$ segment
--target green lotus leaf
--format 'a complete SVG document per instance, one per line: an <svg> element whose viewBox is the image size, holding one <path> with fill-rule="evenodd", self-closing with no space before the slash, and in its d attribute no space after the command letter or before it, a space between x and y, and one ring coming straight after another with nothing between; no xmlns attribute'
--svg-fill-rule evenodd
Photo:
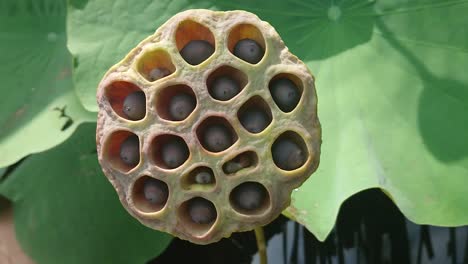
<svg viewBox="0 0 468 264"><path fill-rule="evenodd" d="M304 225L320 239L324 239L333 227L340 206L345 199L362 190L375 187L381 188L390 196L409 219L417 223L454 226L468 224L468 201L466 179L468 173L468 75L464 69L468 66L468 29L466 25L467 1L453 0L356 0L334 1L330 0L214 1L147 0L136 3L120 0L72 1L68 22L69 47L78 60L74 77L77 93L87 110L97 110L94 98L95 89L101 77L109 67L119 61L136 45L175 13L192 8L207 8L219 10L243 9L257 14L276 28L289 48L307 64L316 77L319 106L318 112L323 128L323 139L321 164L317 172L293 194L292 204L286 213Z"/></svg>
<svg viewBox="0 0 468 264"><path fill-rule="evenodd" d="M145 227L127 213L122 207L115 191L102 173L97 158L94 133L96 128L95 124L82 124L65 143L43 153L33 155L27 159L8 176L0 186L0 193L12 200L14 207L14 219L17 237L26 253L38 263L52 264L112 263L119 264L144 263L162 252L171 240L171 236Z"/></svg>
<svg viewBox="0 0 468 264"><path fill-rule="evenodd" d="M44 151L66 140L73 132L80 123L95 120L95 114L89 113L83 108L75 94L71 78L72 68L71 57L66 47L66 34L65 30L66 4L62 1L46 0L36 1L20 0L16 1L3 1L0 8L0 72L1 80L0 89L2 96L0 107L0 168L9 165L29 154Z"/></svg>

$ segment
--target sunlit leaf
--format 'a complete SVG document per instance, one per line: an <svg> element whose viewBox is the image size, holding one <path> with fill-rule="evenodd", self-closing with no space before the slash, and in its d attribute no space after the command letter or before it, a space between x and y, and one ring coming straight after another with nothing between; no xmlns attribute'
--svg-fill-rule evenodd
<svg viewBox="0 0 468 264"><path fill-rule="evenodd" d="M66 36L65 27L66 5L64 1L43 0L39 1L26 0L2 1L0 5L0 69L1 82L0 87L1 94L0 107L0 167L6 166L15 162L26 155L46 150L66 140L73 132L80 123L95 120L95 114L89 113L81 106L74 92L71 77L71 57L66 48Z"/></svg>

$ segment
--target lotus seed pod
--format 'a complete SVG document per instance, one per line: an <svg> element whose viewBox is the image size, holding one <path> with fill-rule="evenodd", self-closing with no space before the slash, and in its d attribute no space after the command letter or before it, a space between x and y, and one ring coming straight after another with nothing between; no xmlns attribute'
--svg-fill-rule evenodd
<svg viewBox="0 0 468 264"><path fill-rule="evenodd" d="M124 99L123 106L123 111L127 118L131 120L137 120L141 119L145 116L146 110L146 101L144 92L140 91L136 91L136 92L131 93Z"/></svg>
<svg viewBox="0 0 468 264"><path fill-rule="evenodd" d="M99 110L96 136L99 161L104 173L113 185L125 209L144 225L199 244L208 244L229 236L233 232L247 231L271 222L290 204L292 191L303 183L317 169L320 154L321 130L317 114L317 99L313 77L306 65L289 51L274 28L253 14L243 11L213 11L200 9L184 11L171 18L157 30L128 52L121 62L110 68L99 84L97 95ZM131 102L123 102L133 93L143 95L140 106L146 107L136 119L126 114L125 106Z"/></svg>

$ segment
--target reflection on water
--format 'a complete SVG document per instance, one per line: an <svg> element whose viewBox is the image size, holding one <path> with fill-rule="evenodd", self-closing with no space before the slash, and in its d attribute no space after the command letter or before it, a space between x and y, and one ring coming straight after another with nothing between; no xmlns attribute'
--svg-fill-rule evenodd
<svg viewBox="0 0 468 264"><path fill-rule="evenodd" d="M273 222L265 227L265 235L269 239L267 247L269 264L300 264L325 263L342 264L396 263L400 264L411 263L417 264L422 263L436 264L449 263L468 263L468 227L449 228L417 225L407 220L389 198L378 189L370 189L359 193L348 199L342 206L334 229L326 241L320 242L309 232L301 226L281 216ZM235 233L228 239L223 239L219 242L204 246L195 245L185 241L175 239L164 253L147 264L186 263L220 264L259 263L255 239L253 232Z"/></svg>

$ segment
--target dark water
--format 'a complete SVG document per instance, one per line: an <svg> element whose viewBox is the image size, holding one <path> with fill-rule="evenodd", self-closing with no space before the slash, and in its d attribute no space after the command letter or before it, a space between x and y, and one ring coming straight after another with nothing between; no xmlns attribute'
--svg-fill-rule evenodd
<svg viewBox="0 0 468 264"><path fill-rule="evenodd" d="M382 263L391 263L468 264L468 226L453 228L438 227L414 224L406 219L386 195L377 189L371 189L355 195L346 201L341 208L335 228L325 242L320 242L309 232L301 226L281 216L265 228L265 232L268 239L268 264L331 263L336 264L347 263L351 264ZM147 264L181 263L202 264L221 263L259 263L255 239L253 232L235 233L230 239L224 239L217 243L204 246L195 245L185 241L175 239L164 253Z"/></svg>

